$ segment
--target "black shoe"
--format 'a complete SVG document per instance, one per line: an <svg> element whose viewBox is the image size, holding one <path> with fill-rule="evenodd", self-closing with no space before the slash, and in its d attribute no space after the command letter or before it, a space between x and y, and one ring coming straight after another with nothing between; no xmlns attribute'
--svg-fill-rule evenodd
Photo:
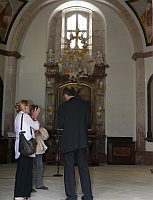
<svg viewBox="0 0 153 200"><path fill-rule="evenodd" d="M43 186L39 188L35 188L38 189L48 190L48 188L46 186Z"/></svg>
<svg viewBox="0 0 153 200"><path fill-rule="evenodd" d="M85 197L83 196L82 195L81 200L85 200ZM93 198L92 197L92 199L93 199Z"/></svg>
<svg viewBox="0 0 153 200"><path fill-rule="evenodd" d="M32 193L38 192L36 190L32 188L31 190L31 194Z"/></svg>

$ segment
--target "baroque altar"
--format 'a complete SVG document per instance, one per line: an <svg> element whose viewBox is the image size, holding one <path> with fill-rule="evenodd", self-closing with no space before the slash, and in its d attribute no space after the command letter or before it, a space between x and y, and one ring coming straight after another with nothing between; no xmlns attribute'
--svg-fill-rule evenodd
<svg viewBox="0 0 153 200"><path fill-rule="evenodd" d="M46 101L45 122L45 126L48 131L50 136L46 143L49 148L48 149L44 156L44 161L49 162L56 163L57 159L57 148L59 140L60 135L62 134L62 130L57 130L56 125L57 114L58 106L64 101L63 94L63 88L68 85L71 85L75 88L77 97L80 98L89 103L91 113L92 121L92 125L89 130L88 138L88 142L89 146L87 155L89 163L93 164L106 163L105 144L105 95L106 85L105 81L107 75L105 72L109 65L105 61L105 54L98 51L95 59L91 59L90 49L88 46L88 39L83 37L82 33L79 37L79 29L75 37L72 32L69 39L66 38L64 41L66 44L63 49L63 53L58 62L54 62L54 58L55 54L51 48L47 53L48 57L48 61L43 65L46 69L45 75L46 77ZM72 48L70 43L75 38L77 44ZM78 41L80 40L82 44L82 49L78 45Z"/></svg>

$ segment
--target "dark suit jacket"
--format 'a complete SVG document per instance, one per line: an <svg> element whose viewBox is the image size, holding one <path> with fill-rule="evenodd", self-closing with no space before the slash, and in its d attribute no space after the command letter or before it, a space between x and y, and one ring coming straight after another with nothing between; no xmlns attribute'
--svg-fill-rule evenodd
<svg viewBox="0 0 153 200"><path fill-rule="evenodd" d="M88 128L91 124L91 119L90 110L88 105L85 101L75 98L77 97L72 97L67 101L60 105L58 110L57 127L59 128L63 128L63 130L60 142L62 153L64 153L72 151L76 149L82 148L86 148L88 145Z"/></svg>

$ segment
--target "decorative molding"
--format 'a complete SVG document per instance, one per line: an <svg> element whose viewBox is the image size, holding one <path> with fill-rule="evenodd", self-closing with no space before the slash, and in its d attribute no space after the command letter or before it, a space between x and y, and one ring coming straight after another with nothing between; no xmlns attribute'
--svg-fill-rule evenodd
<svg viewBox="0 0 153 200"><path fill-rule="evenodd" d="M8 56L12 56L16 58L17 59L18 59L22 56L16 51L8 51L0 49L0 55Z"/></svg>
<svg viewBox="0 0 153 200"><path fill-rule="evenodd" d="M134 53L132 57L135 61L139 58L144 58L153 57L153 51L149 51L151 52L140 53L138 52Z"/></svg>
<svg viewBox="0 0 153 200"><path fill-rule="evenodd" d="M55 78L57 82L61 83L69 81L72 82L74 82L69 79L69 75L60 75L59 70L59 68L58 63L54 63L48 62L50 63L46 63L45 62L44 67L46 67L46 69L45 76L49 77L53 77ZM95 64L93 74L91 75L86 76L88 77L83 77L79 78L79 80L84 82L93 83L99 78L103 78L107 76L107 74L105 72L106 68L109 68L109 65L107 64L102 63L100 64Z"/></svg>
<svg viewBox="0 0 153 200"><path fill-rule="evenodd" d="M95 76L97 78L101 77L102 78L108 75L106 74L105 73L106 68L109 68L109 65L107 64L101 63L99 64L95 64L93 74L93 78Z"/></svg>

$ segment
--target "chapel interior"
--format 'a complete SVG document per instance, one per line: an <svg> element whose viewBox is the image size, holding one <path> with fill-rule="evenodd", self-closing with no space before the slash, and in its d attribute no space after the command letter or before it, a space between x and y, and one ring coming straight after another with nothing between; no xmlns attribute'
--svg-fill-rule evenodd
<svg viewBox="0 0 153 200"><path fill-rule="evenodd" d="M92 119L92 125L89 129L88 140L89 146L87 156L89 165L94 166L99 166L104 163L110 165L153 165L153 64L153 40L152 17L152 0L91 0L87 1L81 0L55 0L27 0L12 1L2 0L0 4L0 120L1 129L0 150L0 164L15 163L14 154L14 120L16 115L15 108L15 103L22 99L27 99L30 103L38 105L41 109L39 117L40 123L48 130L50 137L46 142L48 149L44 155L43 160L46 164L55 165L59 162L59 157L62 164L62 156L59 145L59 139L63 130L57 130L56 123L58 106L63 102L62 90L67 85L71 85L76 89L76 93L78 97L88 102L90 107Z"/></svg>

